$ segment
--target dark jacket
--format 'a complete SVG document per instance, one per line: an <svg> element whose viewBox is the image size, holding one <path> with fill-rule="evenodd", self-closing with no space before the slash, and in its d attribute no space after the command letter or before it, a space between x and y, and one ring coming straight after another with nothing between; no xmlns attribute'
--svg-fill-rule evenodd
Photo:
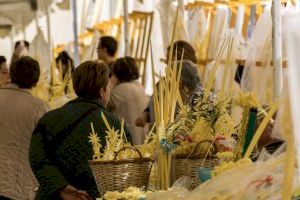
<svg viewBox="0 0 300 200"><path fill-rule="evenodd" d="M35 199L60 199L57 195L57 191L67 185L71 185L78 189L87 191L91 197L95 198L100 197L88 161L92 159L93 153L92 146L89 142L89 135L91 131L91 122L93 122L94 128L100 139L102 146L106 146L105 135L106 127L101 117L103 111L111 126L115 127L115 129L120 129L120 121L105 109L99 101L89 101L78 98L57 109L49 112L42 117L39 122L33 133L30 148L30 161L31 167L40 185ZM130 142L131 137L127 129L125 131Z"/></svg>

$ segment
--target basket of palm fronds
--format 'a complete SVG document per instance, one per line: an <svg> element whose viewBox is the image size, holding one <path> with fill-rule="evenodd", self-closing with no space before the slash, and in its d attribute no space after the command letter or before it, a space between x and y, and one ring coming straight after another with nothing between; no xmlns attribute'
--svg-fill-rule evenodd
<svg viewBox="0 0 300 200"><path fill-rule="evenodd" d="M141 153L137 148L133 147L124 147L115 153L114 159L110 161L99 160L99 161L95 160L89 162L91 168L97 185L98 190L99 190L101 195L104 195L108 191L119 191L121 192L127 188L131 186L139 188L147 188L153 161L151 158L144 158ZM118 160L118 156L123 151L125 153L130 151L132 154L132 150L138 154L138 158L134 158L122 159Z"/></svg>
<svg viewBox="0 0 300 200"><path fill-rule="evenodd" d="M153 161L153 154L156 140L152 140L154 136L152 132L153 128L147 136L143 144L137 147L132 146L128 141L124 129L124 120L121 121L121 128L118 130L110 126L103 112L101 114L102 119L107 129L105 139L107 144L103 148L100 140L94 129L93 123L91 123L91 132L89 136L89 142L91 142L93 150L93 160L89 161L92 172L99 191L102 196L108 191L117 191L121 192L130 186L134 187L147 189L148 184Z"/></svg>
<svg viewBox="0 0 300 200"><path fill-rule="evenodd" d="M172 182L176 181L178 179L183 176L187 176L191 178L192 181L188 189L192 190L193 189L197 187L200 183L198 179L198 177L197 170L202 167L212 169L217 165L218 161L217 157L214 155L217 153L217 149L213 141L209 140L204 140L200 142L195 144L190 144L189 147L192 148L190 152L192 153L185 153L181 151L178 152L178 151L173 154L172 165Z"/></svg>

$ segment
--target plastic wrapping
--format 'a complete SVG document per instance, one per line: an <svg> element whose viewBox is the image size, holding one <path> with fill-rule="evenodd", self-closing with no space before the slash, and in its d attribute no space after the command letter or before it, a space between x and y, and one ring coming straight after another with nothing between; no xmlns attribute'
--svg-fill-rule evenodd
<svg viewBox="0 0 300 200"><path fill-rule="evenodd" d="M175 181L172 187L166 191L159 191L151 193L151 192L146 194L146 199L149 200L162 200L160 199L169 200L178 200L185 199L189 192L186 188L188 188L191 182L191 178L186 176L184 176Z"/></svg>
<svg viewBox="0 0 300 200"><path fill-rule="evenodd" d="M281 154L275 157L269 155L264 157L265 161L260 160L255 163L246 164L240 167L238 166L219 175L215 177L209 181L201 185L189 194L185 199L189 200L196 199L202 200L217 199L228 199L235 200L244 199L248 200L257 199L280 199L283 181L283 175L285 154ZM300 185L295 180L294 186ZM244 179L241 182L241 177Z"/></svg>
<svg viewBox="0 0 300 200"><path fill-rule="evenodd" d="M273 99L273 67L270 66L270 62L272 59L272 46L271 42L272 38L272 21L271 16L270 9L266 9L257 22L255 27L251 38L249 42L249 48L246 62L241 83L242 89L243 91L252 92L256 95L259 100L260 104L270 104ZM269 63L264 66L257 67L256 64L257 60L263 63Z"/></svg>
<svg viewBox="0 0 300 200"><path fill-rule="evenodd" d="M167 191L159 191L146 194L146 199L149 200L165 199L192 200L196 199L201 200L222 200L226 199L235 200L246 199L244 200L263 199L281 199L281 195L283 186L284 165L286 156L283 152L285 147L281 147L272 155L268 154L268 152L263 150L257 162L253 163L249 161L231 165L231 167L223 168L227 171L223 171L223 172L202 184L197 188L189 192L184 188L186 185L187 179L184 177L177 182L174 186ZM294 190L299 187L299 182L298 178L294 178L293 187ZM298 177L296 172L294 177Z"/></svg>
<svg viewBox="0 0 300 200"><path fill-rule="evenodd" d="M283 134L286 133L291 132L292 125L291 123L292 121L290 111L291 110L289 88L289 77L290 69L289 71L291 59L298 58L291 55L297 51L286 48L294 47L294 40L290 40L291 36L289 35L291 26L290 27L289 22L293 19L297 19L296 14L297 16L297 10L290 6L285 7L287 8L282 9L282 30L287 30L282 32L283 54L283 58L286 58L288 64L287 68L283 68L283 86L282 95L280 96L279 107L275 120L274 128L272 134L273 138L281 139L285 139Z"/></svg>

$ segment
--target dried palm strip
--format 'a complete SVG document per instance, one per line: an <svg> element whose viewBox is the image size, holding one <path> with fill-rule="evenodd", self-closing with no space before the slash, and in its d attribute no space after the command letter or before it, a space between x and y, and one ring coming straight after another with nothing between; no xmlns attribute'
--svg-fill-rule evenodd
<svg viewBox="0 0 300 200"><path fill-rule="evenodd" d="M215 78L215 75L219 65L225 49L228 44L229 39L227 38L225 38L223 42L221 47L218 52L217 57L213 66L213 69L210 75L207 83L206 86L204 94L204 99L205 99L209 96L211 89L212 89Z"/></svg>
<svg viewBox="0 0 300 200"><path fill-rule="evenodd" d="M62 73L61 76L62 80L62 84L61 88L62 92L63 92L69 81L71 77L71 64L72 63L68 62L68 67L65 77L63 77L63 73L61 72Z"/></svg>
<svg viewBox="0 0 300 200"><path fill-rule="evenodd" d="M59 61L58 65L59 69L59 76L58 74L59 78L59 82L60 80L62 83L63 79L63 74L62 65L62 61Z"/></svg>
<svg viewBox="0 0 300 200"><path fill-rule="evenodd" d="M174 120L175 108L176 108L177 96L180 78L180 75L182 66L182 62L181 60L181 64L179 67L179 71L178 69L177 62L174 62L171 66L167 68L167 71L165 79L161 80L160 95L164 95L159 99L163 101L163 108L166 112L162 113L164 121L161 121L161 130L160 139L164 138L168 138L167 137L164 127L166 126ZM170 152L165 152L163 151L161 155L161 161L162 167L161 169L163 172L161 185L163 189L167 189L169 187L170 183L170 178L169 180L171 169L171 156ZM175 60L176 61L176 57Z"/></svg>
<svg viewBox="0 0 300 200"><path fill-rule="evenodd" d="M124 125L125 121L124 123L124 118L122 118L121 123L121 128L120 133L122 140L124 138L125 139L125 143L128 143L127 137L124 130Z"/></svg>
<svg viewBox="0 0 300 200"><path fill-rule="evenodd" d="M269 122L272 117L275 113L278 108L278 104L277 102L272 105L270 110L260 125L255 133L254 137L253 137L251 142L245 154L244 158L249 158L249 157L251 154L258 141L262 134Z"/></svg>
<svg viewBox="0 0 300 200"><path fill-rule="evenodd" d="M97 42L94 42L93 45L92 52L90 60L93 60L94 55L96 46L97 44Z"/></svg>
<svg viewBox="0 0 300 200"><path fill-rule="evenodd" d="M164 149L160 145L160 140L167 137L166 133L164 128L170 123L170 115L175 112L176 100L176 95L173 94L173 91L178 91L179 84L177 79L177 68L176 63L172 63L173 57L174 40L176 31L178 16L178 8L177 8L173 30L171 43L171 47L169 53L169 57L168 64L166 70L166 77L160 80L159 84L158 93L156 86L153 87L154 91L154 103L156 120L157 127L156 131L158 136L158 155L156 175L156 184L155 184L158 189L168 189L170 182L171 157L170 152L164 152ZM153 85L155 85L155 81L154 78L155 76L153 62L153 54L151 54L152 64L152 71Z"/></svg>
<svg viewBox="0 0 300 200"><path fill-rule="evenodd" d="M101 119L102 118L105 124L107 129L109 130L107 131L112 131L112 129L110 125L107 120L107 119L102 111L101 115Z"/></svg>
<svg viewBox="0 0 300 200"><path fill-rule="evenodd" d="M163 93L165 87L164 86L164 80L162 80L164 79L160 80L159 85L159 96L158 100L159 98L160 117L159 124L162 125L164 124L164 112L163 97L164 94Z"/></svg>
<svg viewBox="0 0 300 200"><path fill-rule="evenodd" d="M158 96L157 92L158 93L155 80L155 75L153 54L152 43L150 39L151 62L152 75L153 93L154 108L155 118L155 123L158 125L156 129L156 133L158 136L158 132L160 123L160 117ZM155 185L156 189L158 189L162 188L161 179L162 181L163 177L161 166L160 166L163 159L161 158L161 154L160 152L161 150L158 150L157 155L157 161L155 169L154 167L155 173ZM160 144L159 139L159 137L157 137L156 136L157 140L156 144L158 145ZM159 149L159 147L157 148Z"/></svg>
<svg viewBox="0 0 300 200"><path fill-rule="evenodd" d="M296 149L294 139L294 135L291 133L286 136L287 150L285 161L284 178L283 189L282 194L282 198L283 200L287 200L292 198L293 185L293 181L295 169L296 160L295 155Z"/></svg>
<svg viewBox="0 0 300 200"><path fill-rule="evenodd" d="M57 76L55 71L56 69L56 64L54 59L52 62L51 69L51 73L52 85L56 85L58 83Z"/></svg>
<svg viewBox="0 0 300 200"><path fill-rule="evenodd" d="M153 95L154 107L155 119L159 119L159 114L158 109L159 111L158 98L156 86L155 75L154 58L153 57L152 43L150 39L150 44L151 58L151 62L152 78L153 91ZM156 121L157 123L157 120Z"/></svg>
<svg viewBox="0 0 300 200"><path fill-rule="evenodd" d="M293 186L293 180L295 171L296 161L296 154L295 137L292 122L293 124L291 117L291 110L292 108L288 99L286 103L288 104L287 108L283 114L282 118L286 120L284 124L283 125L284 135L283 135L286 142L286 153L285 162L283 186L282 195L282 199L291 199L292 192ZM293 195L297 196L297 193Z"/></svg>
<svg viewBox="0 0 300 200"><path fill-rule="evenodd" d="M232 56L233 44L234 40L233 36L230 36L229 39L229 43L227 51L227 55L225 63L225 72L222 78L222 83L220 91L220 97L222 100L225 95L225 90L227 85L226 84L227 80L230 80L231 83L233 82L232 75ZM233 84L229 84L231 85Z"/></svg>
<svg viewBox="0 0 300 200"><path fill-rule="evenodd" d="M172 108L170 118L170 122L171 124L174 120L175 116L176 103L177 103L179 98L178 97L179 95L181 102L182 100L179 91L179 87L181 74L183 62L184 49L181 56L180 64L179 65L179 70L177 65L176 68L177 69L178 69L174 75L176 76L177 73L177 79L173 82L171 82L176 84L173 85L173 89L171 93L171 94L173 98L172 103Z"/></svg>

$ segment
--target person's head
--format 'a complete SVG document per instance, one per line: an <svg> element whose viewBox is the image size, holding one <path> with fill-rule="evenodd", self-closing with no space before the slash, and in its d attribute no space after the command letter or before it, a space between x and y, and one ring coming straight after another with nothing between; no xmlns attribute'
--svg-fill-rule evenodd
<svg viewBox="0 0 300 200"><path fill-rule="evenodd" d="M9 82L9 75L6 62L6 58L4 56L0 56L0 88L3 84L4 85Z"/></svg>
<svg viewBox="0 0 300 200"><path fill-rule="evenodd" d="M198 75L197 67L192 62L187 60L183 60L182 63L182 67L180 80L179 89L182 99L184 103L188 103L188 101L190 101L193 95L200 83L200 79ZM180 61L176 64L179 66L180 65Z"/></svg>
<svg viewBox="0 0 300 200"><path fill-rule="evenodd" d="M107 63L108 65L108 62L111 62L112 58L113 60L116 53L118 47L118 43L115 38L114 38L110 36L104 36L100 38L99 43L97 49L98 55L98 59L100 59Z"/></svg>
<svg viewBox="0 0 300 200"><path fill-rule="evenodd" d="M29 47L29 42L25 40L20 40L15 43L15 47L12 57L11 63L15 62L17 60L21 57L23 56L27 56L28 55Z"/></svg>
<svg viewBox="0 0 300 200"><path fill-rule="evenodd" d="M40 75L40 67L38 62L29 56L23 56L11 64L10 69L10 76L11 82L17 85L21 88L28 89L30 89L36 85L39 79Z"/></svg>
<svg viewBox="0 0 300 200"><path fill-rule="evenodd" d="M25 40L20 40L16 42L15 45L15 50L17 50L19 48L27 48L25 49L29 50L29 42Z"/></svg>
<svg viewBox="0 0 300 200"><path fill-rule="evenodd" d="M132 57L127 57L129 56L121 58L120 58L116 60L113 66L113 77L115 77L118 81L119 82L129 82L135 80L137 80L139 77L139 73L137 65L135 61Z"/></svg>
<svg viewBox="0 0 300 200"><path fill-rule="evenodd" d="M189 42L179 40L179 41L174 42L172 54L171 53L173 62L176 58L177 61L180 61L182 57L182 53L183 55L183 60L188 60L196 64L197 62L197 58L196 53L194 49L191 44L187 43ZM167 63L170 55L171 46L170 45L167 49L167 53L166 58L167 56Z"/></svg>
<svg viewBox="0 0 300 200"><path fill-rule="evenodd" d="M108 66L104 63L96 61L86 61L79 65L75 70L72 75L72 78L74 90L77 95L82 98L90 100L101 99L105 107L107 105L109 98L110 94L109 83L109 70Z"/></svg>
<svg viewBox="0 0 300 200"><path fill-rule="evenodd" d="M73 60L66 51L62 51L61 54L60 52L56 59L56 65L58 68L61 64L63 74L63 78L64 77L69 67L70 67L72 72L74 69L74 65Z"/></svg>

